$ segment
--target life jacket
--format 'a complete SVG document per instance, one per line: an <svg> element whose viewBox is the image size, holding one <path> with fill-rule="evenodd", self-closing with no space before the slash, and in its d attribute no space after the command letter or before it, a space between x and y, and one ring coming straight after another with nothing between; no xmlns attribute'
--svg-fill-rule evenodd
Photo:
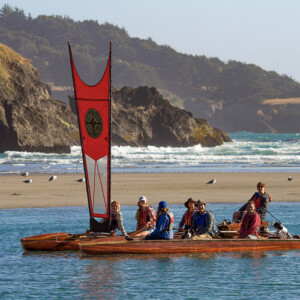
<svg viewBox="0 0 300 300"><path fill-rule="evenodd" d="M256 192L251 199L255 204L255 208L257 209L261 207L261 195L260 197L258 192ZM269 195L268 194L269 198L269 202L272 202L272 197Z"/></svg>
<svg viewBox="0 0 300 300"><path fill-rule="evenodd" d="M164 213L169 217L170 223L169 221L169 225L162 231L168 231L173 230L174 226L174 214L170 211ZM158 223L159 219L161 216L160 214L160 217L157 219L156 223L156 227L158 227Z"/></svg>
<svg viewBox="0 0 300 300"><path fill-rule="evenodd" d="M140 210L139 217L139 222L141 225L145 225L148 222L150 222L149 210L149 206L147 206L144 212L141 208Z"/></svg>
<svg viewBox="0 0 300 300"><path fill-rule="evenodd" d="M167 231L173 230L174 226L174 214L170 211L168 211L167 214L170 220L170 221Z"/></svg>
<svg viewBox="0 0 300 300"><path fill-rule="evenodd" d="M256 192L253 196L251 200L253 201L255 205L255 209L257 209L261 207L261 197L260 197L258 192Z"/></svg>
<svg viewBox="0 0 300 300"><path fill-rule="evenodd" d="M185 215L185 227L189 226L190 228L191 224L191 220L194 213L194 211L190 212L189 211L188 209L187 212L186 210L184 217Z"/></svg>

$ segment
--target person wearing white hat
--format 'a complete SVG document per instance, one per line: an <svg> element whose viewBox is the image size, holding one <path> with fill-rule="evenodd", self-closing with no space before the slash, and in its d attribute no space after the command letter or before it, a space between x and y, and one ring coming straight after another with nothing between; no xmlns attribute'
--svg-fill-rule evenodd
<svg viewBox="0 0 300 300"><path fill-rule="evenodd" d="M145 236L149 234L154 230L156 222L156 215L154 209L150 206L148 206L148 202L146 197L144 196L140 196L137 204L138 208L136 213L136 217L137 223L136 230L140 232L134 235L137 236Z"/></svg>

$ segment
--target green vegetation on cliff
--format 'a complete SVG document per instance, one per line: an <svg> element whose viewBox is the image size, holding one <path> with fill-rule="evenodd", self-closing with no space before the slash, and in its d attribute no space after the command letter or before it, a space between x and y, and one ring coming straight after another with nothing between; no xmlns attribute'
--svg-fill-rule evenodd
<svg viewBox="0 0 300 300"><path fill-rule="evenodd" d="M118 89L125 85L135 87L143 85L154 86L162 90L170 92L180 99L207 102L211 100L236 101L260 101L267 98L297 97L300 93L300 84L296 82L287 76L281 76L274 72L268 72L255 65L231 61L225 63L216 58L211 58L181 54L166 45L160 46L150 39L146 40L130 37L125 30L107 23L99 25L97 21L86 20L81 22L76 22L67 17L42 15L35 18L25 15L22 10L5 5L0 12L0 41L12 48L23 56L31 59L39 71L43 80L59 86L71 85L69 61L66 42L70 40L76 60L76 64L83 79L92 84L100 78L99 70L103 69L108 51L108 41L112 40L113 48L113 85Z"/></svg>
<svg viewBox="0 0 300 300"><path fill-rule="evenodd" d="M289 131L294 132L298 130L297 122L289 120L289 114L283 106L276 114L266 106L261 106L265 99L300 97L300 84L286 75L280 75L273 71L266 71L253 64L247 64L235 61L223 62L217 58L210 58L203 56L195 56L178 53L167 45L158 45L150 38L146 40L130 37L124 28L120 28L108 23L100 24L96 21L88 20L77 22L67 17L42 15L35 18L25 15L23 10L5 5L0 10L0 39L2 43L10 47L23 56L32 60L33 64L38 70L43 81L62 87L72 85L67 44L67 40L71 42L74 57L79 73L83 80L90 84L95 84L101 77L98 71L104 69L108 53L108 42L112 41L113 60L112 62L113 86L118 89L127 86L137 87L142 86L154 86L167 98L175 104L193 112L194 116L207 119L215 126L231 132L240 130L263 131L269 131L270 125L277 131ZM299 111L299 107L293 106L293 110ZM249 120L245 121L245 115L250 116ZM263 114L257 114L257 110L262 110ZM278 115L282 116L279 123ZM284 128L281 124L288 124Z"/></svg>

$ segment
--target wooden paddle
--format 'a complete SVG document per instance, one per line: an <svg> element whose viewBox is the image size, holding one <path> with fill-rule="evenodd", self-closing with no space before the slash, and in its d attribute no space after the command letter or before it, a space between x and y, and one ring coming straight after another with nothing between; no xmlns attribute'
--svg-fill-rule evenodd
<svg viewBox="0 0 300 300"><path fill-rule="evenodd" d="M145 227L142 228L136 231L131 233L131 234L128 235L128 237L132 237L145 230Z"/></svg>

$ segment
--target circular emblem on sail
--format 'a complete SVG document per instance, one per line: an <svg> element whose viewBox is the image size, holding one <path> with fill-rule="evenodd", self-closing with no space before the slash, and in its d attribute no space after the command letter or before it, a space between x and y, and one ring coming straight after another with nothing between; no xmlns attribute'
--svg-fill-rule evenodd
<svg viewBox="0 0 300 300"><path fill-rule="evenodd" d="M97 110L95 109L89 109L86 114L85 119L85 125L87 132L88 133L90 137L95 138L99 137L102 132L103 128L103 124L101 116Z"/></svg>

